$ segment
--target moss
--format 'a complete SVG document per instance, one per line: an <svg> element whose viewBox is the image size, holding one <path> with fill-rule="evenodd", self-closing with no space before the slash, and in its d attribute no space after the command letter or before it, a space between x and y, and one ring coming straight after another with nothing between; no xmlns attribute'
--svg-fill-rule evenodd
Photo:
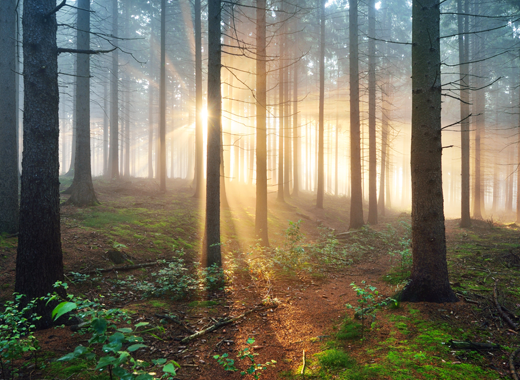
<svg viewBox="0 0 520 380"><path fill-rule="evenodd" d="M346 352L340 350L334 349L330 349L317 354L316 355L320 365L324 368L331 369L350 368L354 366L355 362Z"/></svg>

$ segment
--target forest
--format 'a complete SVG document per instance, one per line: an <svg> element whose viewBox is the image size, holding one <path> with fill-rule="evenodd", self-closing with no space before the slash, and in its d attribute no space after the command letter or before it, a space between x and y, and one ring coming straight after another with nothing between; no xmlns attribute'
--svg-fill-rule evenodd
<svg viewBox="0 0 520 380"><path fill-rule="evenodd" d="M309 379L520 379L520 2L509 0L0 0L0 329L0 380Z"/></svg>

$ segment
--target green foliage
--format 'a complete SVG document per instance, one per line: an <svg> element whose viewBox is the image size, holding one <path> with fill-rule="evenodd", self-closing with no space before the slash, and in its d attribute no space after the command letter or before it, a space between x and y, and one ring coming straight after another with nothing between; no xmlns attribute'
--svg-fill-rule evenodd
<svg viewBox="0 0 520 380"><path fill-rule="evenodd" d="M123 319L128 319L127 314L118 309L104 309L99 303L77 298L71 295L68 301L58 304L51 314L56 319L64 313L77 309L81 317L88 319L85 328L91 336L86 347L82 345L77 346L74 351L58 359L58 361L64 362L78 359L82 359L89 363L93 363L96 371L107 371L111 379L116 378L123 379L148 380L157 379L151 373L152 367L162 366L163 375L159 379L172 379L176 374L175 368L180 366L174 361L169 362L165 359L155 359L150 363L134 358L135 353L139 350L148 346L143 343L142 335L161 328L157 327L147 327L149 322L142 322L119 329L115 323Z"/></svg>
<svg viewBox="0 0 520 380"><path fill-rule="evenodd" d="M4 305L4 310L0 315L0 367L2 379L12 379L18 374L19 369L15 367L15 361L22 358L27 353L32 352L35 354L40 348L37 340L33 333L35 327L33 322L41 318L32 311L36 305L36 300L29 301L26 306L22 307L24 295L14 294L14 301L7 301Z"/></svg>
<svg viewBox="0 0 520 380"><path fill-rule="evenodd" d="M362 340L364 337L365 321L368 315L374 318L378 309L389 304L394 304L397 302L390 298L380 301L381 296L379 294L376 287L369 285L363 280L362 282L362 287L357 286L354 282L350 284L355 291L358 298L358 306L353 306L350 304L346 304L347 308L355 310L355 316L361 320L361 332Z"/></svg>
<svg viewBox="0 0 520 380"><path fill-rule="evenodd" d="M242 376L248 375L252 375L254 379L259 379L261 375L262 371L266 370L268 366L272 366L277 363L274 359L263 364L256 363L255 358L258 354L257 353L253 353L250 347L246 347L238 352L237 359L240 360L249 359L250 366L244 371L240 372ZM225 353L221 355L214 355L213 358L227 371L238 371L235 364L235 360L227 358L229 354ZM255 340L252 338L248 338L247 342L248 346L254 344Z"/></svg>

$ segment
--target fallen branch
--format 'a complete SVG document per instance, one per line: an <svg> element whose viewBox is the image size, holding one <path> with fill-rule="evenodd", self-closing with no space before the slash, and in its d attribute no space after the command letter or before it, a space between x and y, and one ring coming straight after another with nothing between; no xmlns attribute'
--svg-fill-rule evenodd
<svg viewBox="0 0 520 380"><path fill-rule="evenodd" d="M518 328L517 324L512 321L502 309L502 308L498 301L497 282L496 280L495 283L493 293L494 302L497 309L499 313L503 319L513 330L517 330Z"/></svg>
<svg viewBox="0 0 520 380"><path fill-rule="evenodd" d="M175 323L180 326L185 330L191 334L195 334L196 332L188 328L183 322L179 320L177 316L173 315L169 315L155 314L155 316L161 318L166 319Z"/></svg>
<svg viewBox="0 0 520 380"><path fill-rule="evenodd" d="M234 322L254 312L263 310L269 308L274 308L278 306L274 306L270 305L271 306L263 306L254 308L236 317L231 318L222 320L219 322L203 330L197 332L181 340L181 343L185 343L197 338L208 333L218 329L219 328Z"/></svg>
<svg viewBox="0 0 520 380"><path fill-rule="evenodd" d="M511 375L514 380L520 380L516 371L515 365L514 362L515 356L520 353L520 348L518 349L517 349L510 355L509 362L510 367Z"/></svg>
<svg viewBox="0 0 520 380"><path fill-rule="evenodd" d="M303 363L301 373L302 377L303 376L305 375L306 363L306 353L304 349L303 352Z"/></svg>
<svg viewBox="0 0 520 380"><path fill-rule="evenodd" d="M459 350L498 350L502 347L498 344L490 343L485 343L466 341L458 341L450 340L449 343L452 348Z"/></svg>
<svg viewBox="0 0 520 380"><path fill-rule="evenodd" d="M146 267L154 266L163 263L155 262L147 262L149 263L145 263L125 266L115 266L111 268L99 268L84 272L74 272L76 273L83 274L87 274L102 273L116 271L129 270ZM72 275L72 272L67 275ZM167 262L163 264L170 264Z"/></svg>

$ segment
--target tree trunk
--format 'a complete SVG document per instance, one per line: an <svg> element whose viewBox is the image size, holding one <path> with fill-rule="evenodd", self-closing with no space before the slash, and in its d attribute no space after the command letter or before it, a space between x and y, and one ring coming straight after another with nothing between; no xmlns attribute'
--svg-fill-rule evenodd
<svg viewBox="0 0 520 380"><path fill-rule="evenodd" d="M56 16L52 11L56 6L56 0L25 0L23 9L24 101L24 141L21 190L20 215L20 226L17 251L15 292L25 295L27 301L54 291L53 284L57 281L63 281L63 267L60 228L59 159L59 95L57 71ZM39 302L35 312L43 317L34 322L38 329L52 326L51 311L55 305Z"/></svg>
<svg viewBox="0 0 520 380"><path fill-rule="evenodd" d="M269 247L268 230L267 183L267 146L266 142L267 138L266 127L266 104L267 100L266 85L266 0L256 0L256 47L257 51L256 70L256 174L256 204L255 227L257 237L261 240L261 244Z"/></svg>
<svg viewBox="0 0 520 380"><path fill-rule="evenodd" d="M319 68L319 82L320 90L319 105L319 119L318 150L318 168L317 191L317 198L316 207L319 209L323 209L324 197L324 108L325 86L325 0L318 0L319 4L320 30L320 45Z"/></svg>
<svg viewBox="0 0 520 380"><path fill-rule="evenodd" d="M468 31L469 33L468 17L461 14L464 13L469 13L469 0L464 0L464 12L462 6L462 0L457 0L458 20L458 36L460 83L460 100L461 136L461 217L460 228L467 228L471 226L470 209L470 139L469 134L470 130L469 121L469 87L470 83L468 58L469 56Z"/></svg>
<svg viewBox="0 0 520 380"><path fill-rule="evenodd" d="M108 86L105 80L103 87L104 87L103 110L103 166L102 168L104 177L109 177L108 172L108 146L109 138L108 117L107 113L108 107Z"/></svg>
<svg viewBox="0 0 520 380"><path fill-rule="evenodd" d="M278 144L278 181L277 200L281 202L285 202L284 195L284 128L285 124L284 105L284 87L285 83L284 72L284 59L283 61L284 53L285 34L279 35L279 81L278 85L279 89L279 96L278 103L279 113L278 117L279 121ZM284 9L284 0L281 1L282 12Z"/></svg>
<svg viewBox="0 0 520 380"><path fill-rule="evenodd" d="M19 214L18 195L18 152L17 129L17 103L18 89L16 85L16 11L16 0L3 0L0 4L0 52L0 85L2 89L2 95L0 99L0 208L0 232L14 233L18 231Z"/></svg>
<svg viewBox="0 0 520 380"><path fill-rule="evenodd" d="M118 50L117 48L112 53L111 85L111 100L110 123L110 151L109 153L110 179L119 179L119 149L118 145L119 141L119 104L118 100L119 94L119 76L118 69L119 63ZM118 34L118 0L112 0L112 34L117 37ZM115 48L118 44L118 40L114 39L112 43Z"/></svg>
<svg viewBox="0 0 520 380"><path fill-rule="evenodd" d="M99 203L96 197L92 181L91 166L90 112L90 54L78 54L77 59L76 97L76 155L74 171L74 178L70 190L70 196L66 204L72 204L79 207L84 207L93 206ZM90 50L90 0L78 0L77 35L77 50Z"/></svg>
<svg viewBox="0 0 520 380"><path fill-rule="evenodd" d="M220 29L221 17L221 0L208 0L208 91L207 95L208 107L208 135L207 158L206 213L205 234L203 264L208 267L214 265L221 266L220 230L220 172L221 150L221 45L220 41L221 35Z"/></svg>
<svg viewBox="0 0 520 380"><path fill-rule="evenodd" d="M148 85L149 97L149 113L148 140L148 178L152 179L154 177L153 162L154 130L154 103L155 79L154 73L155 65L155 51L154 34L155 36L154 27L154 16L151 20L150 41L150 50L149 73Z"/></svg>
<svg viewBox="0 0 520 380"><path fill-rule="evenodd" d="M349 21L349 42L350 54L349 58L350 68L350 121L351 175L351 193L350 216L350 224L349 229L356 229L364 225L363 216L363 206L362 183L361 166L360 131L359 98L359 76L358 33L358 0L350 0Z"/></svg>
<svg viewBox="0 0 520 380"><path fill-rule="evenodd" d="M195 189L194 198L202 198L204 177L203 170L203 133L202 110L202 52L201 13L201 0L195 0L195 7L194 11L195 23L195 65L196 99L196 104L195 147Z"/></svg>
<svg viewBox="0 0 520 380"><path fill-rule="evenodd" d="M376 67L375 44L375 25L376 21L375 12L375 0L369 0L368 7L369 38L368 43L368 80L369 102L369 187L369 200L368 223L372 225L378 224L377 191L377 165L376 142Z"/></svg>
<svg viewBox="0 0 520 380"><path fill-rule="evenodd" d="M295 61L293 69L294 73L293 78L293 141L294 148L293 153L293 169L294 167L293 176L294 180L293 185L293 190L292 194L294 197L298 197L300 189L300 176L301 154L301 134L299 122L298 107L298 83L299 77L298 72L299 68L298 59L298 35L295 35L296 40L294 43L294 57ZM295 30L298 31L298 19L295 20Z"/></svg>
<svg viewBox="0 0 520 380"><path fill-rule="evenodd" d="M413 263L410 281L401 294L401 301L422 302L456 302L457 299L450 287L446 257L446 246L443 204L442 178L441 109L441 81L439 25L440 19L439 0L413 0L412 44L412 133L411 156L412 191L412 247Z"/></svg>
<svg viewBox="0 0 520 380"><path fill-rule="evenodd" d="M160 189L161 193L166 191L166 112L166 73L165 69L166 65L166 0L161 0L161 45L160 68L160 87L159 102L160 100L159 109L159 138L160 142L159 157L159 169Z"/></svg>

